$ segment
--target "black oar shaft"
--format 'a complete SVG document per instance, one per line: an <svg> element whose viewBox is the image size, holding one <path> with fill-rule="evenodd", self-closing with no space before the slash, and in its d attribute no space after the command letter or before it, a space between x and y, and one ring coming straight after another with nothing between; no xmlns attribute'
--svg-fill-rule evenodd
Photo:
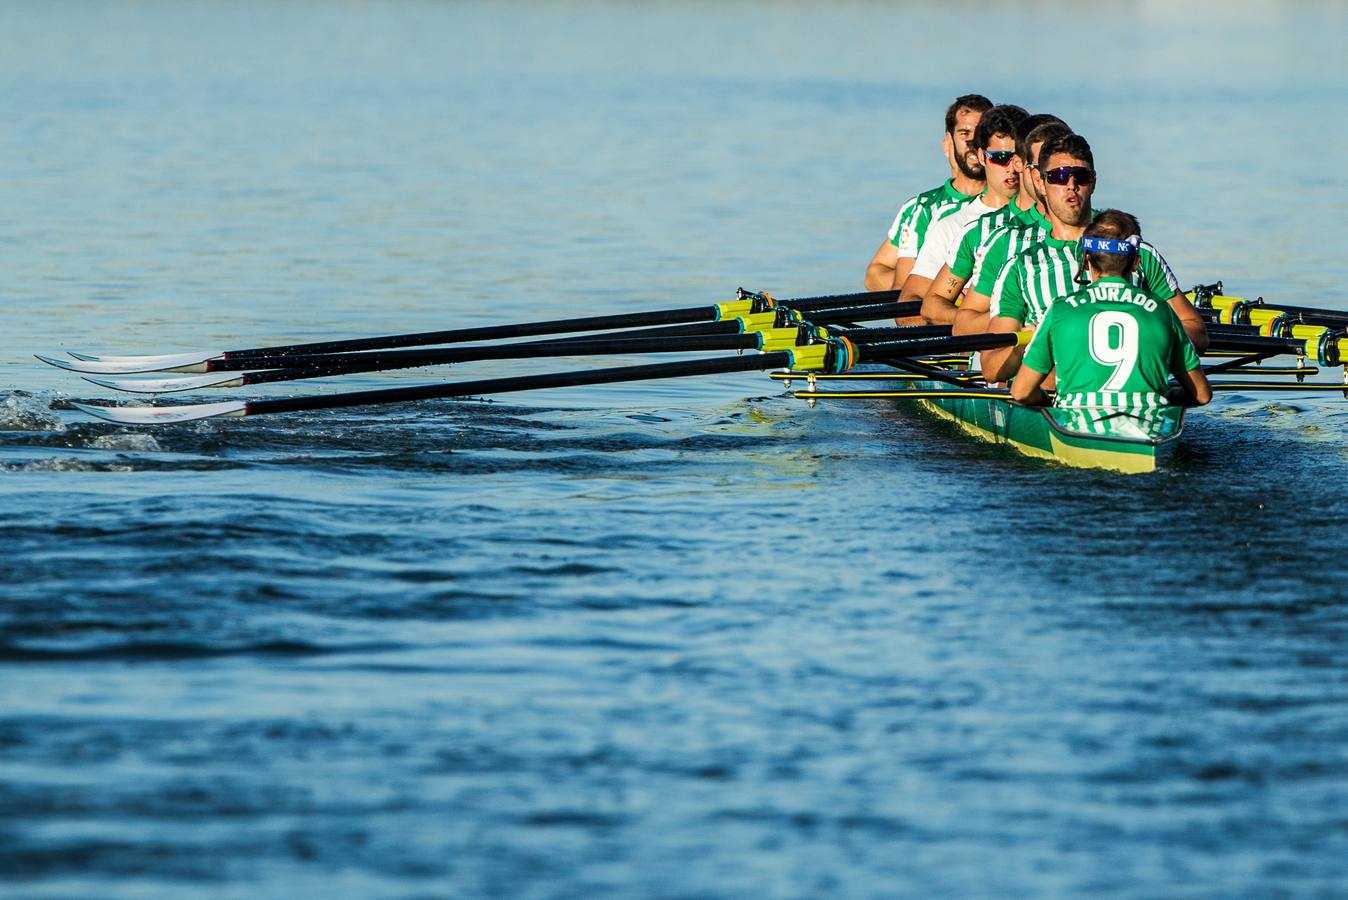
<svg viewBox="0 0 1348 900"><path fill-rule="evenodd" d="M883 361L888 357L911 357L924 356L935 353L955 353L987 350L1016 345L1019 339L1015 333L986 333L954 336L882 341L859 344L858 353L861 360Z"/></svg>
<svg viewBox="0 0 1348 900"><path fill-rule="evenodd" d="M1288 315L1292 319L1305 324L1320 325L1341 325L1348 324L1348 311L1341 311L1273 303L1259 302L1245 307L1245 312L1252 312L1258 310L1267 310Z"/></svg>
<svg viewBox="0 0 1348 900"><path fill-rule="evenodd" d="M207 372L252 371L244 383L257 384L335 375L495 359L517 359L554 356L753 349L758 346L753 334L742 333L738 320L618 331L605 336L589 334L549 341L524 342L519 344L353 353L297 353L212 360L207 363ZM918 303L884 303L844 309L847 319L889 318L914 312ZM859 340L872 340L872 335L892 338L904 335L915 337L948 333L948 326L908 326L894 329L861 329L848 332ZM311 374L300 374L292 370L302 370L318 370ZM266 373L253 371L261 369L278 370Z"/></svg>
<svg viewBox="0 0 1348 900"><path fill-rule="evenodd" d="M1211 334L1208 351L1238 352L1253 354L1276 353L1297 353L1304 352L1306 341L1301 339L1268 337L1264 336L1228 334Z"/></svg>
<svg viewBox="0 0 1348 900"><path fill-rule="evenodd" d="M385 389L339 394L251 401L246 404L245 415L278 413L505 393L543 389L740 372L791 366L792 354L786 350L768 353L623 367L489 379L449 384L437 384L414 387Z"/></svg>
<svg viewBox="0 0 1348 900"><path fill-rule="evenodd" d="M492 340L586 331L610 330L715 321L720 313L716 305L666 310L528 322L331 341L306 343L227 351L223 356L227 359L321 353L356 352L405 347ZM779 301L780 305L808 311L896 300L898 291L883 291L813 297Z"/></svg>
<svg viewBox="0 0 1348 900"><path fill-rule="evenodd" d="M759 337L755 334L729 334L657 339L595 340L585 344L551 343L494 345L421 351L390 351L386 353L348 354L270 358L272 363L282 367L243 375L244 384L252 385L369 372L383 371L484 360L525 359L585 355L603 355L750 350L759 348Z"/></svg>
<svg viewBox="0 0 1348 900"><path fill-rule="evenodd" d="M908 301L901 303L889 302L846 307L813 313L808 316L808 321L813 324L826 325L838 322L871 321L915 315L920 309L921 301ZM723 321L623 331L612 336L630 337L708 334L727 334L740 333L741 327L738 320ZM594 335L580 335L575 337L559 338L559 342L586 343L595 339Z"/></svg>
<svg viewBox="0 0 1348 900"><path fill-rule="evenodd" d="M812 297L778 301L780 305L787 306L802 312L809 312L823 309L846 306L855 306L897 301L901 295L901 290L880 291Z"/></svg>
<svg viewBox="0 0 1348 900"><path fill-rule="evenodd" d="M428 345L504 339L581 331L601 330L710 321L717 317L716 306L703 306L683 309L542 321L384 336L358 339L315 342L231 351L224 353L225 360L309 354L352 352Z"/></svg>
<svg viewBox="0 0 1348 900"><path fill-rule="evenodd" d="M840 334L857 344L868 344L886 341L919 339L950 336L951 325L917 325L880 328L859 328L836 332L830 329L829 334Z"/></svg>

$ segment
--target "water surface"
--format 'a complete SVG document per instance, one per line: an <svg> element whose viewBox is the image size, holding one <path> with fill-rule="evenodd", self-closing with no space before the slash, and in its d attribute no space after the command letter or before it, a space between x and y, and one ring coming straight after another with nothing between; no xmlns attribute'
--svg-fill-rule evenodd
<svg viewBox="0 0 1348 900"><path fill-rule="evenodd" d="M744 285L788 297L854 290L899 201L940 181L939 116L952 96L972 90L1060 114L1093 141L1104 201L1133 210L1186 284L1224 279L1231 293L1348 309L1335 231L1347 211L1341 170L1344 12L1334 4L1268 8L837 4L56 3L8 5L0 16L3 325L0 334L0 877L6 896L1129 896L1336 895L1348 874L1348 677L1341 500L1348 486L1347 409L1335 395L1229 395L1194 416L1171 471L1124 479L1021 460L881 403L807 408L762 376L743 375L130 430L80 417L64 403L111 396L30 358L32 351L205 349L714 303ZM570 368L564 361L496 363L260 388L238 396L277 396Z"/></svg>

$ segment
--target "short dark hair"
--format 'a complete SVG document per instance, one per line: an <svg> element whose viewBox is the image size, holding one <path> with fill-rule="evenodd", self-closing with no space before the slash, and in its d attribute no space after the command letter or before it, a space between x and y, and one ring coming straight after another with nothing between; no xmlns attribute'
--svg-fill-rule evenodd
<svg viewBox="0 0 1348 900"><path fill-rule="evenodd" d="M1032 114L1023 119L1015 134L1017 154L1027 162L1033 162L1029 158L1029 149L1032 144L1041 142L1047 139L1055 128L1061 128L1063 133L1070 133L1070 128L1058 117L1051 114Z"/></svg>
<svg viewBox="0 0 1348 900"><path fill-rule="evenodd" d="M1089 144L1085 138L1075 133L1069 133L1056 138L1046 140L1041 148L1037 164L1042 173L1050 158L1055 154L1066 154L1078 159L1084 160L1094 171L1093 156Z"/></svg>
<svg viewBox="0 0 1348 900"><path fill-rule="evenodd" d="M1084 233L1084 237L1096 237L1114 240L1125 240L1134 235L1141 237L1141 228L1137 218L1126 212L1110 208L1101 211L1094 216ZM1117 276L1127 272L1136 255L1106 253L1095 251L1088 251L1083 254L1085 260L1096 275L1105 276Z"/></svg>
<svg viewBox="0 0 1348 900"><path fill-rule="evenodd" d="M994 136L1001 135L1014 139L1018 125L1029 114L1022 107L1011 104L995 105L983 114L974 134L973 145L975 149L985 150Z"/></svg>
<svg viewBox="0 0 1348 900"><path fill-rule="evenodd" d="M956 124L956 118L959 112L965 109L981 113L991 109L993 105L989 99L979 94L969 94L957 98L947 109L945 116L945 129L947 133L953 134Z"/></svg>

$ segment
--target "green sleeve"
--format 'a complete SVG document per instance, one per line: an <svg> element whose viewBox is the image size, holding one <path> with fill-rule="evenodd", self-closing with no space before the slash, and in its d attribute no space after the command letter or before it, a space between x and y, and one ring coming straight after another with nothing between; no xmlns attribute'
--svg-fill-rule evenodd
<svg viewBox="0 0 1348 900"><path fill-rule="evenodd" d="M1054 367L1053 359L1051 330L1054 320L1054 307L1051 307L1037 328L1034 335L1026 349L1023 358L1022 365L1028 367L1041 374L1048 374Z"/></svg>
<svg viewBox="0 0 1348 900"><path fill-rule="evenodd" d="M1169 300L1179 289L1178 281L1167 263L1155 249L1147 245L1144 252L1139 252L1139 264L1143 277L1143 282L1146 289L1158 298Z"/></svg>
<svg viewBox="0 0 1348 900"><path fill-rule="evenodd" d="M963 234L955 255L954 261L950 265L950 274L967 281L973 272L975 256L980 236L980 228L974 227L966 230Z"/></svg>
<svg viewBox="0 0 1348 900"><path fill-rule="evenodd" d="M891 242L898 248L900 258L916 257L920 249L931 219L931 209L929 204L920 202L915 205L911 214L898 230L896 236Z"/></svg>
<svg viewBox="0 0 1348 900"><path fill-rule="evenodd" d="M990 318L1008 317L1025 324L1027 311L1021 278L1023 267L1014 265L1014 260L1007 262L992 289L989 313Z"/></svg>
<svg viewBox="0 0 1348 900"><path fill-rule="evenodd" d="M974 287L974 291L985 296L991 296L998 277L1007 260L1010 238L1008 233L1000 232L990 238L985 248L983 263L977 283Z"/></svg>

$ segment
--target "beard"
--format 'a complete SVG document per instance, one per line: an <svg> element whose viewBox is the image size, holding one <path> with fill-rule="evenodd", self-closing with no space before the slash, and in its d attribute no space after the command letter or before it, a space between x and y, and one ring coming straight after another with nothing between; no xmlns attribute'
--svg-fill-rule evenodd
<svg viewBox="0 0 1348 900"><path fill-rule="evenodd" d="M976 154L970 153L958 154L955 156L956 166L965 177L976 180L983 180L985 177L985 170L983 165L977 162L977 158ZM974 162L968 162L972 158Z"/></svg>
<svg viewBox="0 0 1348 900"><path fill-rule="evenodd" d="M1067 225L1075 228L1086 225L1092 220L1092 210L1089 201L1083 203L1074 210L1066 206L1055 206L1053 211L1057 218Z"/></svg>

